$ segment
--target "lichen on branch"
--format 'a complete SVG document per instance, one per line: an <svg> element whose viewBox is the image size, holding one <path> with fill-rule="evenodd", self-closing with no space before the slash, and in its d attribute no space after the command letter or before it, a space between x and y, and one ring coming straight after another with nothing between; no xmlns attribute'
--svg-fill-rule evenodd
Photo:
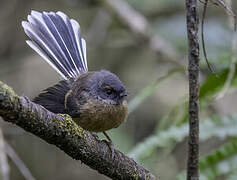
<svg viewBox="0 0 237 180"><path fill-rule="evenodd" d="M10 122L39 137L49 143L55 145L67 154L74 159L81 161L93 169L113 179L134 180L155 180L156 178L153 174L119 151L114 149L113 157L109 147L104 141L99 140L97 136L81 128L72 120L70 116L66 115L55 114L32 102L26 97L17 95L10 87L0 81L0 115L5 121Z"/></svg>

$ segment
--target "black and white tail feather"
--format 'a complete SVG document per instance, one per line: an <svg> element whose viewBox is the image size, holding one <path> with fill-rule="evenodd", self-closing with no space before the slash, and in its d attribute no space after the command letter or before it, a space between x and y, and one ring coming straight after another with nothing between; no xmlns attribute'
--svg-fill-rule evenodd
<svg viewBox="0 0 237 180"><path fill-rule="evenodd" d="M77 78L81 74L88 71L87 65L86 54L86 44L85 40L81 37L80 28L79 24L73 19L69 19L64 13L60 12L45 12L41 13L36 11L31 11L31 13L28 17L28 22L23 20L22 25L26 34L31 40L26 41L29 46L33 49L48 63L66 80L72 78Z"/></svg>
<svg viewBox="0 0 237 180"><path fill-rule="evenodd" d="M54 86L50 87L46 89L33 100L36 103L41 105L47 109L55 113L67 113L66 109L64 105L65 99L66 94L70 89L74 80L82 74L88 71L87 65L86 54L86 44L85 40L81 37L80 28L79 24L74 20L67 17L68 16L61 12L45 12L41 13L36 11L31 11L31 13L28 17L28 21L23 21L22 25L26 34L31 40L26 41L29 46L33 49L48 63L61 75L64 79Z"/></svg>

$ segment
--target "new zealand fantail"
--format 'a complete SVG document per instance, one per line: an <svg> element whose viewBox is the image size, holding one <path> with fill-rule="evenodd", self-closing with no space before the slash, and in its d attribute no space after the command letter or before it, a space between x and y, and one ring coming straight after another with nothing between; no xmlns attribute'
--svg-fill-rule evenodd
<svg viewBox="0 0 237 180"><path fill-rule="evenodd" d="M77 124L86 130L96 132L104 132L107 130L118 127L124 120L127 114L127 103L126 98L127 94L124 86L116 75L106 70L94 71L88 72L86 56L86 42L81 36L79 24L73 19L69 19L63 12L45 12L41 13L33 10L29 16L28 14L28 22L23 20L22 25L26 34L31 40L26 41L29 46L34 50L65 79L53 86L46 89L33 100L36 103L41 105L50 111L56 113L69 114Z"/></svg>

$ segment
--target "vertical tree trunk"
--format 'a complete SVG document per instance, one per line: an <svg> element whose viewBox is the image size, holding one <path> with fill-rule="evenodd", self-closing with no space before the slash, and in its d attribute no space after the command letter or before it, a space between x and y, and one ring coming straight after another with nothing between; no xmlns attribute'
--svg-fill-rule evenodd
<svg viewBox="0 0 237 180"><path fill-rule="evenodd" d="M189 62L188 66L189 76L189 128L188 152L187 175L187 180L198 180L199 178L198 168L199 150L199 113L198 115L199 109L199 52L198 31L198 27L199 21L198 23L197 0L186 0L186 13L187 25L188 47L188 58Z"/></svg>

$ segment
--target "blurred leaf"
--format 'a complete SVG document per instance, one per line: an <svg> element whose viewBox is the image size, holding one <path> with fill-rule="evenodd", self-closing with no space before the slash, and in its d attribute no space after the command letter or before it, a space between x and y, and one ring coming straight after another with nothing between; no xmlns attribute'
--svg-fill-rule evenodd
<svg viewBox="0 0 237 180"><path fill-rule="evenodd" d="M129 113L133 112L143 101L154 93L157 89L161 82L172 76L174 74L180 72L184 72L185 70L185 68L174 68L176 69L169 70L166 75L163 76L158 78L155 82L150 85L149 85L141 90L129 103Z"/></svg>
<svg viewBox="0 0 237 180"><path fill-rule="evenodd" d="M221 90L224 84L228 74L229 70L230 69L225 69L215 75L213 74L212 74L208 76L204 83L202 85L200 89L200 96L199 94L200 100L202 100L208 96L212 96ZM237 78L235 73L234 78Z"/></svg>
<svg viewBox="0 0 237 180"><path fill-rule="evenodd" d="M134 159L144 158L151 155L152 152L158 147L165 147L171 145L172 142L180 142L186 135L187 137L188 127L186 123L185 125L184 125L180 127L172 127L165 131L162 131L156 135L149 136L149 137L145 139L142 143L140 143L133 148L128 155Z"/></svg>
<svg viewBox="0 0 237 180"><path fill-rule="evenodd" d="M224 144L219 148L212 153L208 155L201 159L199 164L200 166L200 170L204 170L208 168L210 168L214 166L222 161L223 161L237 154L237 139L233 138L230 142Z"/></svg>
<svg viewBox="0 0 237 180"><path fill-rule="evenodd" d="M212 97L222 89L225 83L227 76L229 72L229 70L230 69L226 68L225 69L217 73L217 75L213 74L209 75L205 81L202 85L200 89L200 93L199 98L200 96L200 100L204 100L203 99L211 96ZM236 71L233 77L231 85L232 87L237 85L237 73Z"/></svg>
<svg viewBox="0 0 237 180"><path fill-rule="evenodd" d="M188 134L188 124L186 123L179 127L175 126L171 127L168 129L160 132L147 138L142 142L135 146L128 154L131 157L135 159L139 159L144 158L151 155L151 153L153 153L156 148L161 147L167 147L175 143L181 142ZM221 117L215 116L209 119L206 119L200 122L200 141L203 141L208 139L212 137L217 137L221 139L224 139L230 136L237 136L237 113L236 115L232 115Z"/></svg>
<svg viewBox="0 0 237 180"><path fill-rule="evenodd" d="M209 100L219 93L222 90L229 72L229 70L230 69L226 68L215 74L211 74L206 78L205 82L201 85L200 90L199 99L200 103L203 103ZM180 125L188 121L188 109L187 109L183 117L181 117L178 123L178 125ZM237 86L237 72L236 70L231 83L231 87L233 87ZM184 106L184 104L180 105L183 106Z"/></svg>
<svg viewBox="0 0 237 180"><path fill-rule="evenodd" d="M215 179L219 176L225 174L229 173L233 171L235 172L237 169L237 143L237 139L233 138L230 142L224 144L220 147L210 154L202 158L201 159L199 163L200 171L200 179L204 180ZM183 172L177 176L177 180L181 180L186 179L186 174Z"/></svg>
<svg viewBox="0 0 237 180"><path fill-rule="evenodd" d="M233 171L233 170L236 171L237 167L237 143L237 139L233 139L229 142L224 144L219 148L212 153L206 156L200 160L200 168L201 174L209 179L215 179L219 176L222 175L227 174Z"/></svg>

